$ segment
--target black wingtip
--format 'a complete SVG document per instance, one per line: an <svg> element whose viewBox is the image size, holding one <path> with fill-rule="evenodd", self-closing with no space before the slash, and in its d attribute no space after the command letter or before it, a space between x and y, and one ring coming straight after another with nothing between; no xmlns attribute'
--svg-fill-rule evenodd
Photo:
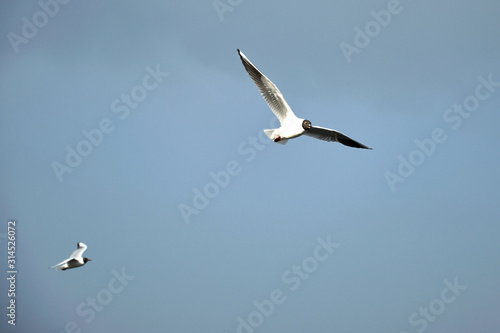
<svg viewBox="0 0 500 333"><path fill-rule="evenodd" d="M238 55L240 53L240 49L237 49Z"/></svg>
<svg viewBox="0 0 500 333"><path fill-rule="evenodd" d="M366 146L344 135L340 135L338 134L336 139L337 139L338 142L342 144L350 147L355 148L367 149L372 150L372 148Z"/></svg>

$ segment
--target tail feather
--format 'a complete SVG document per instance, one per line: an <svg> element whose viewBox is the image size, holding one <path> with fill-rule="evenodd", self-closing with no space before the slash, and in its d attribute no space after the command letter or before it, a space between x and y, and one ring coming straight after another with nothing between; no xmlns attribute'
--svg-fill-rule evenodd
<svg viewBox="0 0 500 333"><path fill-rule="evenodd" d="M269 137L269 139L273 140L275 139L273 135L275 130L277 129L264 129L264 133Z"/></svg>
<svg viewBox="0 0 500 333"><path fill-rule="evenodd" d="M278 129L264 129L264 133L273 141L276 139L276 135L273 133ZM283 145L285 145L288 141L288 139L283 139L279 141L276 142Z"/></svg>
<svg viewBox="0 0 500 333"><path fill-rule="evenodd" d="M50 269L63 270L67 269L67 265L65 264L61 265L56 265L48 268Z"/></svg>

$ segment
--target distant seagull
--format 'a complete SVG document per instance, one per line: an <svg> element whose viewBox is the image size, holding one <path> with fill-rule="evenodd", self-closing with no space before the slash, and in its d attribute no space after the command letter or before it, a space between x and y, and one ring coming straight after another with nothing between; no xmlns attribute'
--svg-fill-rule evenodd
<svg viewBox="0 0 500 333"><path fill-rule="evenodd" d="M80 242L78 243L77 244L77 250L74 251L69 258L63 261L58 264L51 267L49 268L56 268L57 266L57 270L63 270L80 267L84 265L89 261L91 261L92 260L85 257L81 258L83 253L87 248L87 247L84 243Z"/></svg>
<svg viewBox="0 0 500 333"><path fill-rule="evenodd" d="M247 72L259 89L261 94L273 112L281 123L281 127L277 129L265 129L264 132L272 141L285 145L289 139L298 137L304 134L318 139L330 142L336 141L347 146L358 148L372 149L360 143L337 131L321 127L313 126L309 120L302 119L297 117L287 103L282 94L276 86L238 49L238 53Z"/></svg>

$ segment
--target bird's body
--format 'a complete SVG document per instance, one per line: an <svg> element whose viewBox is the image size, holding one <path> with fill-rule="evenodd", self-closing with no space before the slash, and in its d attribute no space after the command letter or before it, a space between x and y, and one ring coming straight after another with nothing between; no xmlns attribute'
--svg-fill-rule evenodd
<svg viewBox="0 0 500 333"><path fill-rule="evenodd" d="M276 129L265 129L264 132L271 140L282 144L286 144L288 140L298 137L304 134L325 141L335 141L351 147L368 149L372 149L356 141L337 131L317 126L312 126L310 121L297 117L292 110L277 87L238 49L238 53L243 64L247 72L259 89L261 94L273 112L279 120L281 124L280 128Z"/></svg>
<svg viewBox="0 0 500 333"><path fill-rule="evenodd" d="M84 243L80 242L78 243L77 244L77 250L74 251L69 258L49 268L55 268L58 270L63 270L80 267L84 265L89 261L91 261L92 260L85 257L82 257L83 252L87 249L87 247Z"/></svg>
<svg viewBox="0 0 500 333"><path fill-rule="evenodd" d="M302 126L305 120L295 117L287 117L279 129L268 129L264 130L265 134L272 140L279 143L284 144L289 140L300 136L304 133L306 129Z"/></svg>

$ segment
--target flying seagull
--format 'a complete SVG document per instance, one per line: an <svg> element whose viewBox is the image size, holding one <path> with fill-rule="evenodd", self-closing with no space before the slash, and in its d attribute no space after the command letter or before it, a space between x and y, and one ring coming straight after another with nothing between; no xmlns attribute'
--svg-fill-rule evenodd
<svg viewBox="0 0 500 333"><path fill-rule="evenodd" d="M287 103L282 94L273 82L266 77L238 48L238 53L245 68L251 78L257 86L261 94L273 112L281 123L281 127L277 129L265 129L264 132L272 141L285 145L289 139L298 137L304 134L311 137L330 142L338 142L344 145L356 148L372 149L352 139L340 132L330 129L317 126L313 126L309 120L302 119L297 117Z"/></svg>
<svg viewBox="0 0 500 333"><path fill-rule="evenodd" d="M87 246L83 243L78 241L77 246L77 250L74 251L69 258L49 268L57 268L57 270L63 270L80 267L84 265L89 261L91 261L92 260L85 257L81 258L83 253L87 248Z"/></svg>

